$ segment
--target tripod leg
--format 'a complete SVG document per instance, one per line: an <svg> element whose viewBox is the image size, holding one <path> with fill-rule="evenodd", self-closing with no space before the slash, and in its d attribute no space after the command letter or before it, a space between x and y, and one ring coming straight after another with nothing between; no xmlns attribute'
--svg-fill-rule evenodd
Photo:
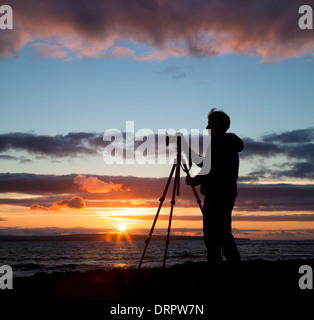
<svg viewBox="0 0 314 320"><path fill-rule="evenodd" d="M150 242L154 229L159 215L162 205L164 201L170 184L174 171L176 167L176 163L175 165L174 163L172 168L167 182L162 196L159 200L160 201L158 209L154 220L149 234L146 240L145 241L146 244L140 261L138 267L138 269L140 269L148 246Z"/></svg>
<svg viewBox="0 0 314 320"><path fill-rule="evenodd" d="M163 265L163 267L165 267L167 255L168 246L170 241L170 233L172 218L173 214L173 210L175 203L175 197L176 193L179 189L180 177L180 166L177 165L176 168L176 172L174 184L173 189L171 204L170 215L169 219L168 230L167 234L165 251Z"/></svg>

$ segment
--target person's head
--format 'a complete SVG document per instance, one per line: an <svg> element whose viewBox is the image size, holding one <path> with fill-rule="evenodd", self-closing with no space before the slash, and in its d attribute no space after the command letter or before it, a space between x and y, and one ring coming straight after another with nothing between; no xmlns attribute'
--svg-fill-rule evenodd
<svg viewBox="0 0 314 320"><path fill-rule="evenodd" d="M222 111L218 111L214 108L209 112L208 117L208 124L206 128L207 129L211 129L211 134L212 136L216 136L222 134L223 134L229 129L230 125L230 119L228 115L224 112Z"/></svg>

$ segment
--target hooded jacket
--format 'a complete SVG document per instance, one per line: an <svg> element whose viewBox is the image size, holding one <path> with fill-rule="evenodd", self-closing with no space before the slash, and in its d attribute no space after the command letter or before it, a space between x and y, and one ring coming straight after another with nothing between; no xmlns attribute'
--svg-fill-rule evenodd
<svg viewBox="0 0 314 320"><path fill-rule="evenodd" d="M221 135L211 138L211 167L210 171L207 175L201 176L201 193L206 196L215 197L218 199L223 199L234 200L237 196L237 184L239 165L239 158L238 153L243 150L243 141L238 136L233 133L226 133Z"/></svg>

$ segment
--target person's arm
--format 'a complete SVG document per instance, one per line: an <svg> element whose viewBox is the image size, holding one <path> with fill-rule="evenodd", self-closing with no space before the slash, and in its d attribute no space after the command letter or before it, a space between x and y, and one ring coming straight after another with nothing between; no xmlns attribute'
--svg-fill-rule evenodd
<svg viewBox="0 0 314 320"><path fill-rule="evenodd" d="M196 186L200 184L201 184L202 176L198 176L198 175L192 178L191 176L187 176L185 182L186 180L186 184L190 186Z"/></svg>
<svg viewBox="0 0 314 320"><path fill-rule="evenodd" d="M185 154L189 162L189 160L191 161L198 166L201 167L203 166L203 162L205 158L197 153L189 146L184 137L181 133L179 136L181 137L181 146L182 150ZM191 159L188 158L192 157L191 158Z"/></svg>
<svg viewBox="0 0 314 320"><path fill-rule="evenodd" d="M212 165L212 145L210 144L207 149L205 156L206 157L202 157L202 161L201 168L200 172L194 177L187 177L186 180L187 185L191 185L196 186L200 184L206 179L206 181L207 181L211 180L212 176L212 171L211 173Z"/></svg>

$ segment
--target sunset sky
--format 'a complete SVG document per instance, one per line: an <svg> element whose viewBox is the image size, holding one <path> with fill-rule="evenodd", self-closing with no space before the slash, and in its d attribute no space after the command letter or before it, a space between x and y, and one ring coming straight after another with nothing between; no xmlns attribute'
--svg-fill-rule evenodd
<svg viewBox="0 0 314 320"><path fill-rule="evenodd" d="M207 115L212 107L224 110L231 118L231 130L242 138L245 146L240 158L239 193L233 215L233 232L236 237L248 237L252 239L314 239L314 30L301 30L298 25L300 7L304 1L258 0L217 1L193 0L112 0L101 1L1 0L13 8L13 30L0 30L0 234L41 235L48 234L116 232L122 223L130 234L145 234L149 231L172 165L156 163L159 156L156 142L159 129L204 129L207 124ZM109 142L103 141L105 131L114 127L124 133L127 121L134 121L135 132L145 128L153 139L148 139L151 149L156 151L155 164L126 164L124 155L121 164L107 164L102 155ZM177 200L172 227L173 234L202 235L202 217L190 188L185 185L183 172L181 193ZM170 203L167 197L155 233L164 234L167 227Z"/></svg>

